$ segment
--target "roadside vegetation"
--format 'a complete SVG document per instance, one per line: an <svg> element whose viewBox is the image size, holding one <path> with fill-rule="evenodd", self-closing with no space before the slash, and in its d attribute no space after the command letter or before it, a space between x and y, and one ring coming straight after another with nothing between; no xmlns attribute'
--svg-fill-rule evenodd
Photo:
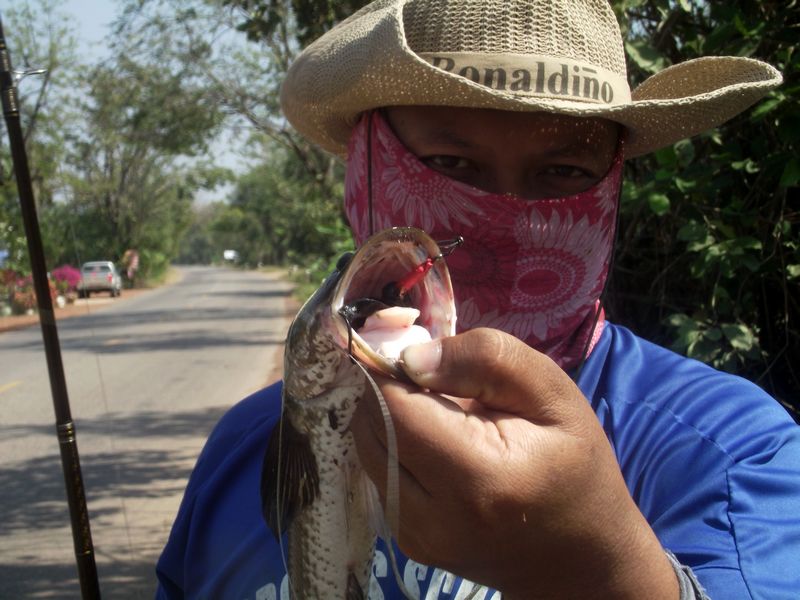
<svg viewBox="0 0 800 600"><path fill-rule="evenodd" d="M301 296L315 287L339 253L352 246L341 212L343 163L303 141L280 116L277 91L288 65L305 44L365 2L321 0L122 0L107 59L90 65L78 54L73 25L55 0L23 0L2 14L14 66L48 69L45 75L20 81L24 127L49 265L79 267L83 261L106 259L120 263L127 249L136 249L140 259L137 283L146 284L164 276L169 263L222 263L224 249L235 249L240 266L279 265L303 285ZM703 55L737 55L765 59L783 72L786 83L747 113L719 129L627 163L617 255L608 293L608 318L677 351L755 381L793 410L800 408L800 194L800 91L798 45L800 7L797 2L771 1L727 3L680 0L614 0L614 6L624 26L633 85L668 65ZM23 281L30 273L7 143L0 145L0 258L6 253L0 299L9 298L9 281ZM239 150L242 162L235 167L218 165L213 156L222 139Z"/></svg>

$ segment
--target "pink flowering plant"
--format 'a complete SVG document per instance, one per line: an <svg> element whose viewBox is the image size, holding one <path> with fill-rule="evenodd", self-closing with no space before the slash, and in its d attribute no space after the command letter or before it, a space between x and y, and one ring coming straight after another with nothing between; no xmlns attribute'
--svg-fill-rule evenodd
<svg viewBox="0 0 800 600"><path fill-rule="evenodd" d="M51 275L57 289L60 294L65 295L71 292L75 292L78 284L81 278L81 274L78 269L69 265L65 264L53 270Z"/></svg>
<svg viewBox="0 0 800 600"><path fill-rule="evenodd" d="M16 281L18 276L16 272L11 269L5 268L7 269L0 269L0 309L11 306Z"/></svg>
<svg viewBox="0 0 800 600"><path fill-rule="evenodd" d="M0 269L0 291L4 297L9 297L18 276L14 270L6 268L8 269Z"/></svg>
<svg viewBox="0 0 800 600"><path fill-rule="evenodd" d="M12 285L10 296L10 303L13 314L22 314L37 308L37 300L32 277L31 275L23 276L17 275ZM49 289L51 300L55 300L57 293L56 287L53 281L49 279Z"/></svg>
<svg viewBox="0 0 800 600"><path fill-rule="evenodd" d="M11 305L13 313L18 314L22 314L36 307L36 297L33 285L32 278L29 274L28 276L18 276L14 282L11 294Z"/></svg>

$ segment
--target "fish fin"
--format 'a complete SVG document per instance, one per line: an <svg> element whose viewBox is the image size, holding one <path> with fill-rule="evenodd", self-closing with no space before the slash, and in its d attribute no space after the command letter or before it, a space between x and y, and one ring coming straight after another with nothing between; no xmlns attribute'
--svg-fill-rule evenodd
<svg viewBox="0 0 800 600"><path fill-rule="evenodd" d="M369 525L376 534L385 540L391 538L391 532L388 523L385 518L378 491L374 483L365 472L362 472L361 480L363 488L363 492Z"/></svg>
<svg viewBox="0 0 800 600"><path fill-rule="evenodd" d="M319 476L316 460L307 437L296 429L289 419L284 416L273 430L264 456L260 485L263 517L276 538L280 538L296 514L314 501L319 494Z"/></svg>
<svg viewBox="0 0 800 600"><path fill-rule="evenodd" d="M352 571L348 573L347 587L346 589L345 600L365 600L365 595L354 573Z"/></svg>

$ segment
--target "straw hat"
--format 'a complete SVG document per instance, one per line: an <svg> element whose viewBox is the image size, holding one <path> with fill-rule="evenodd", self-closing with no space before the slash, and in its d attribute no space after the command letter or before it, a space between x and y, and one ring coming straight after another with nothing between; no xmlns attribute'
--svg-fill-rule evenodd
<svg viewBox="0 0 800 600"><path fill-rule="evenodd" d="M282 111L298 131L327 150L344 156L352 126L364 110L397 105L441 105L523 111L545 111L585 117L603 117L627 127L626 156L638 156L721 124L751 105L783 80L779 72L767 63L739 57L710 57L692 60L664 69L631 91L628 84L622 37L614 14L606 0L377 0L346 19L306 48L291 66L281 92Z"/></svg>

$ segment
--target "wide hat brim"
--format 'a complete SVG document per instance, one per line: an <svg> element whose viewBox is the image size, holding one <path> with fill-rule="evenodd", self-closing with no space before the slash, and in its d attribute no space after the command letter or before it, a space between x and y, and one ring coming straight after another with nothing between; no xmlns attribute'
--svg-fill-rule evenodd
<svg viewBox="0 0 800 600"><path fill-rule="evenodd" d="M330 152L345 156L352 127L364 111L388 106L409 105L453 106L530 112L543 111L582 117L600 117L620 123L626 130L626 156L634 158L718 126L751 106L782 81L782 76L773 66L757 60L738 57L708 57L687 61L667 68L652 76L631 92L630 100L612 104L600 104L554 97L532 97L492 88L434 66L411 50L404 36L401 3L389 1L376 10L361 11L341 23L308 47L293 63L282 86L281 103L285 116L300 133Z"/></svg>

